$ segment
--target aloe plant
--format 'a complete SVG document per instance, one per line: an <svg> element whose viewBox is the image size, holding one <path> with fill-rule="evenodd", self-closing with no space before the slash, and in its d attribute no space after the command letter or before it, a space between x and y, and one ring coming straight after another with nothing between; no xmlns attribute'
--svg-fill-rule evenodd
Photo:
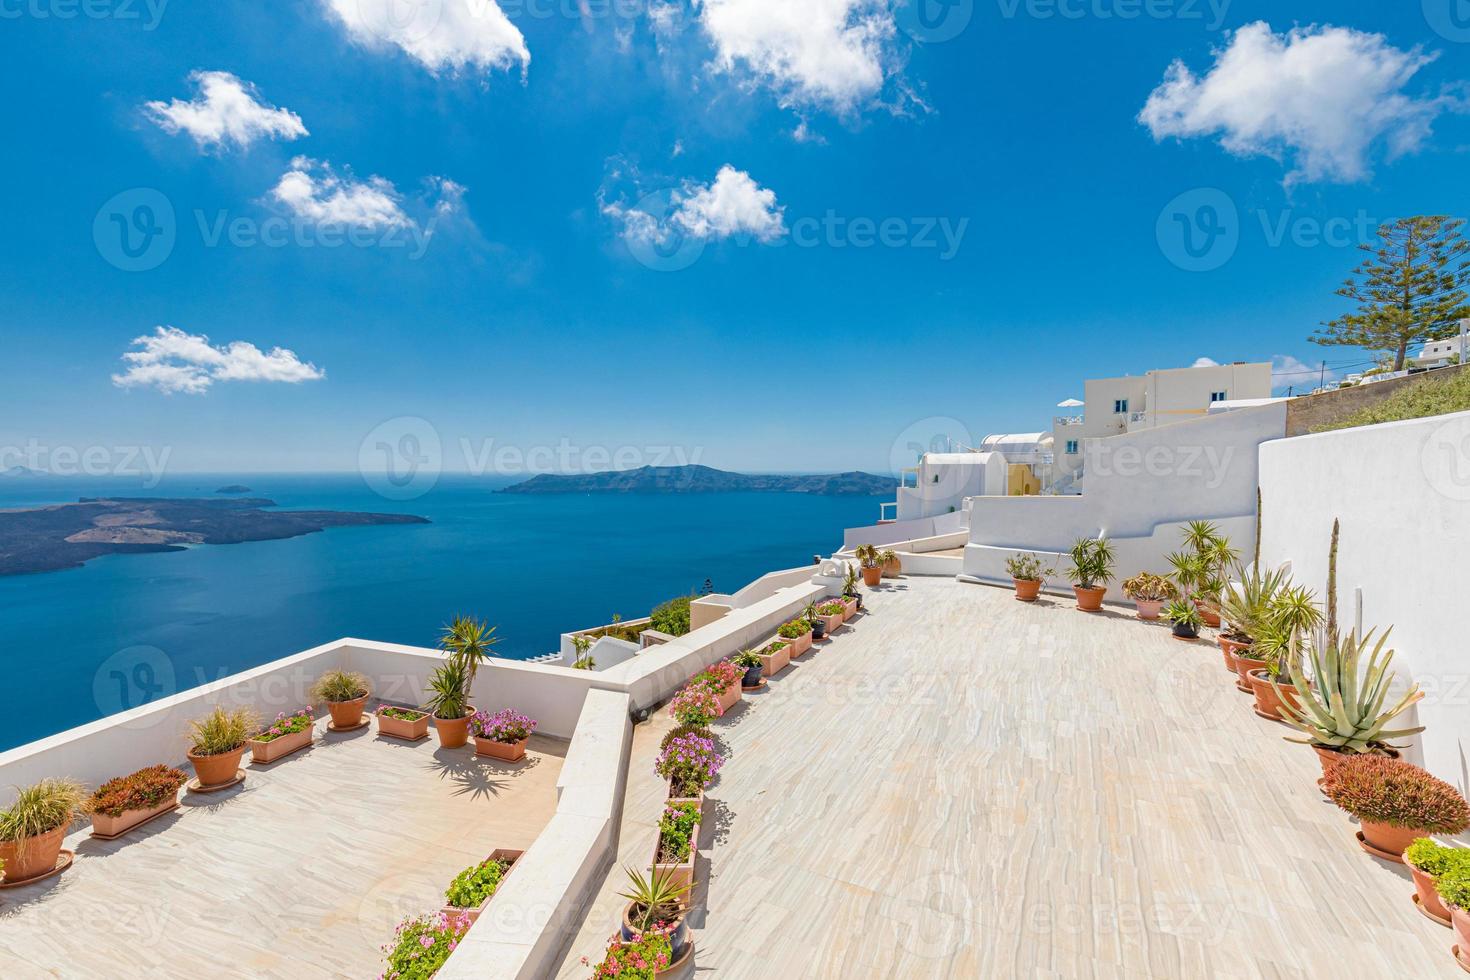
<svg viewBox="0 0 1470 980"><path fill-rule="evenodd" d="M1290 670L1291 684L1300 706L1284 695L1275 678L1271 682L1278 696L1282 718L1308 738L1288 740L1360 755L1387 747L1390 740L1420 733L1424 726L1388 730L1391 721L1424 696L1416 683L1388 709L1384 708L1395 674L1389 669L1395 651L1386 648L1391 629L1374 642L1374 630L1361 639L1351 632L1345 638L1322 629L1316 634L1309 652L1312 680L1310 684L1300 661Z"/></svg>
<svg viewBox="0 0 1470 980"><path fill-rule="evenodd" d="M1233 630L1233 638L1251 644L1272 624L1274 607L1279 597L1289 584L1289 577L1284 570L1265 572L1257 565L1248 571L1242 571L1240 583L1230 583L1224 590L1220 605L1221 615Z"/></svg>

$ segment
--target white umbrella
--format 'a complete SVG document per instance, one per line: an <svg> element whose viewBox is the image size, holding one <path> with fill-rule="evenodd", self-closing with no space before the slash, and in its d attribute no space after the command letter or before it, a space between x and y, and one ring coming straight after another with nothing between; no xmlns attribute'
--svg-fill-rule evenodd
<svg viewBox="0 0 1470 980"><path fill-rule="evenodd" d="M1058 408L1076 408L1085 407L1085 402L1075 399L1068 399L1058 403Z"/></svg>

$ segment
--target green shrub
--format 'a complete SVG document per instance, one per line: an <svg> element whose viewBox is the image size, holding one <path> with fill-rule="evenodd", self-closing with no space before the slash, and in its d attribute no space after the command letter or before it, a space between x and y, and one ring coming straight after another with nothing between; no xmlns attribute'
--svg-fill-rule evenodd
<svg viewBox="0 0 1470 980"><path fill-rule="evenodd" d="M700 803L692 802L672 803L667 805L659 826L660 832L660 863L677 864L687 860L693 847L692 834L700 819Z"/></svg>
<svg viewBox="0 0 1470 980"><path fill-rule="evenodd" d="M687 635L691 629L690 606L693 596L681 596L667 601L659 605L652 611L648 628L677 637Z"/></svg>
<svg viewBox="0 0 1470 980"><path fill-rule="evenodd" d="M240 708L233 711L217 708L205 718L190 722L191 751L197 756L207 756L223 754L244 746L249 737L260 729L258 717L250 708Z"/></svg>
<svg viewBox="0 0 1470 980"><path fill-rule="evenodd" d="M331 703L341 703L354 701L371 693L368 679L360 673L332 670L321 675L313 685L310 694L315 701Z"/></svg>
<svg viewBox="0 0 1470 980"><path fill-rule="evenodd" d="M48 778L34 785L20 789L15 800L8 809L0 811L0 842L19 843L70 825L76 816L90 812L90 800L79 783L66 779Z"/></svg>
<svg viewBox="0 0 1470 980"><path fill-rule="evenodd" d="M1429 838L1419 838L1412 843L1405 853L1405 858L1414 866L1424 873L1436 878L1447 876L1454 877L1470 877L1470 849L1447 847Z"/></svg>
<svg viewBox="0 0 1470 980"><path fill-rule="evenodd" d="M1366 407L1313 430L1320 432L1422 418L1470 410L1470 370L1456 370L1447 378L1424 378L1415 383L1406 384L1379 404Z"/></svg>
<svg viewBox="0 0 1470 980"><path fill-rule="evenodd" d="M448 904L456 908L471 909L477 908L494 894L509 868L509 863L496 860L488 860L465 869L457 875L445 893Z"/></svg>

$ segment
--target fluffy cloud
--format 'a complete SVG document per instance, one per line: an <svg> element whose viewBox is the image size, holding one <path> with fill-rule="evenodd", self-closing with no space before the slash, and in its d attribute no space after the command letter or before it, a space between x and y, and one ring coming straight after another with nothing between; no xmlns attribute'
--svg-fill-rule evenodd
<svg viewBox="0 0 1470 980"><path fill-rule="evenodd" d="M1225 150L1240 156L1265 155L1294 165L1286 182L1315 181L1357 182L1371 176L1371 156L1380 145L1389 159L1420 149L1441 112L1462 105L1452 97L1416 98L1403 91L1417 73L1436 57L1417 47L1407 51L1395 48L1381 35L1330 26L1299 28L1277 35L1262 21L1238 29L1203 78L1175 60L1138 117L1156 138L1217 137Z"/></svg>
<svg viewBox="0 0 1470 980"><path fill-rule="evenodd" d="M391 181L375 176L359 182L349 174L340 177L329 163L298 157L292 161L292 169L282 176L271 193L272 197L299 218L311 223L373 229L407 227L412 223L401 207L401 196Z"/></svg>
<svg viewBox="0 0 1470 980"><path fill-rule="evenodd" d="M352 40L367 47L397 46L432 72L492 71L520 66L523 74L530 64L530 54L523 37L495 0L438 0L404 5L401 0L322 0L327 10L343 26Z"/></svg>
<svg viewBox="0 0 1470 980"><path fill-rule="evenodd" d="M1219 362L1209 357L1198 357L1190 366L1194 368L1217 367L1220 366Z"/></svg>
<svg viewBox="0 0 1470 980"><path fill-rule="evenodd" d="M699 22L715 48L716 65L724 71L746 70L753 79L772 88L784 107L819 107L847 115L877 97L897 63L895 21L887 0L709 0L694 0L699 10ZM651 9L656 29L667 30L670 17L666 8Z"/></svg>
<svg viewBox="0 0 1470 980"><path fill-rule="evenodd" d="M164 393L202 394L216 382L242 381L297 383L325 378L325 371L299 359L293 351L277 347L266 353L248 342L238 341L222 346L212 345L207 336L190 334L172 326L158 326L153 334L135 338L131 345L142 349L122 354L128 370L112 376L113 383L120 387L153 387Z"/></svg>
<svg viewBox="0 0 1470 980"><path fill-rule="evenodd" d="M750 175L727 164L720 169L712 183L685 182L668 196L666 212L661 215L653 214L643 206L648 199L632 207L616 202L603 204L602 212L621 224L623 237L634 241L664 243L674 234L700 240L719 240L745 233L767 243L785 234L784 208L779 205L774 191L759 186Z"/></svg>
<svg viewBox="0 0 1470 980"><path fill-rule="evenodd" d="M243 148L261 138L276 138L292 140L309 134L299 116L289 110L268 105L260 100L254 86L225 71L196 71L189 76L198 93L193 100L152 101L145 104L144 111L149 118L171 134L186 132L202 147L230 144Z"/></svg>

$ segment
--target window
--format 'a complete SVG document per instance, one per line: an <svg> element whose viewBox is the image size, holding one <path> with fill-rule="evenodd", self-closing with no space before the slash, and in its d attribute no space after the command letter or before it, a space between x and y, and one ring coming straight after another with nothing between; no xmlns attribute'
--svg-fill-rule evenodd
<svg viewBox="0 0 1470 980"><path fill-rule="evenodd" d="M1222 402L1228 400L1228 391L1216 391L1211 393L1210 401L1212 403Z"/></svg>
<svg viewBox="0 0 1470 980"><path fill-rule="evenodd" d="M1076 455L1079 451L1079 444L1078 440L1068 440L1065 444L1065 452L1069 455Z"/></svg>
<svg viewBox="0 0 1470 980"><path fill-rule="evenodd" d="M1129 411L1129 399L1116 399L1114 405L1114 414L1127 414Z"/></svg>

